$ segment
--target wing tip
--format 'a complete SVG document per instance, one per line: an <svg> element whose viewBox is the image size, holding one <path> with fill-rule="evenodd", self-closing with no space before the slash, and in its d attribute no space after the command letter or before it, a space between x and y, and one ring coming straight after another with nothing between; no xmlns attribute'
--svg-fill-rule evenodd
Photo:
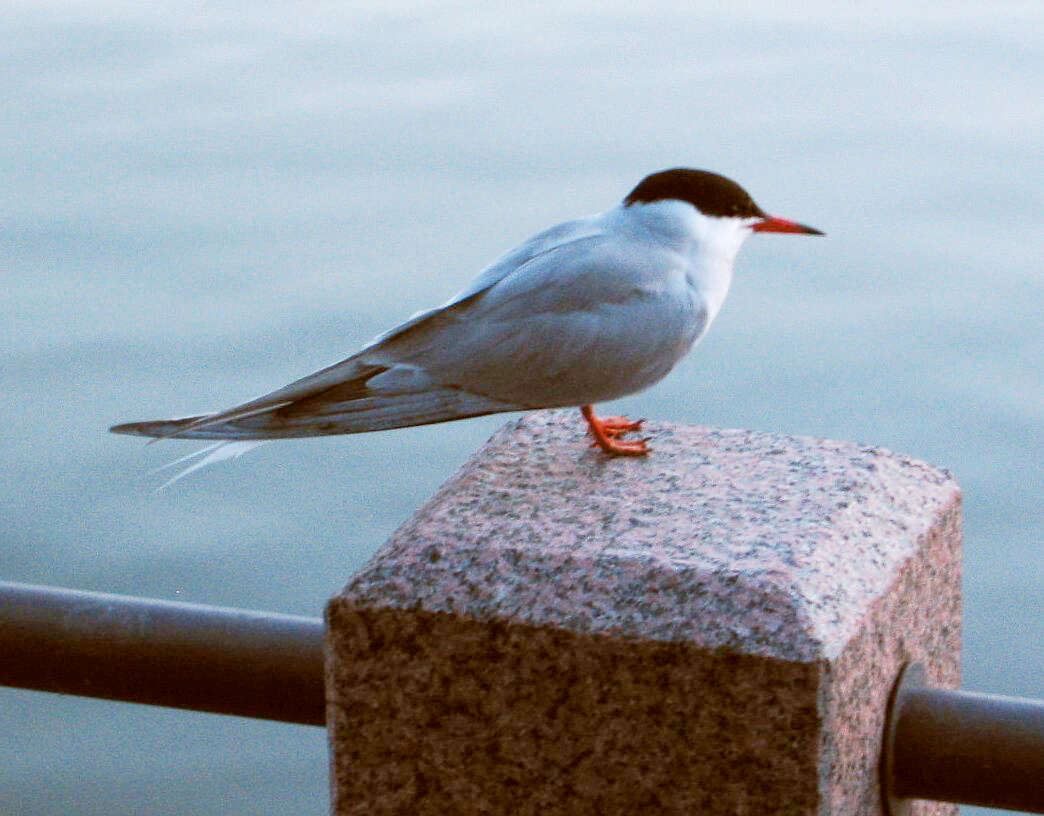
<svg viewBox="0 0 1044 816"><path fill-rule="evenodd" d="M149 435L144 432L143 426L149 423L133 422L131 423L123 423L114 425L109 427L109 432L117 434L132 435Z"/></svg>
<svg viewBox="0 0 1044 816"><path fill-rule="evenodd" d="M187 425L206 416L205 414L192 417L177 419L131 422L117 424L109 427L109 432L117 434L141 436L159 438L175 435Z"/></svg>

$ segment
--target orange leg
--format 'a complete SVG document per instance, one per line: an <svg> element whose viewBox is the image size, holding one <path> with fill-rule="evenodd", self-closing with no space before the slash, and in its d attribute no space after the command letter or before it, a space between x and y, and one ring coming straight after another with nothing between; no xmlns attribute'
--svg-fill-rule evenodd
<svg viewBox="0 0 1044 816"><path fill-rule="evenodd" d="M590 434L594 437L594 444L598 446L606 453L610 455L621 455L640 456L647 455L649 451L646 445L647 440L622 441L617 438L628 432L640 429L643 420L632 421L625 417L612 417L601 419L596 416L591 405L581 406L581 412L588 424Z"/></svg>

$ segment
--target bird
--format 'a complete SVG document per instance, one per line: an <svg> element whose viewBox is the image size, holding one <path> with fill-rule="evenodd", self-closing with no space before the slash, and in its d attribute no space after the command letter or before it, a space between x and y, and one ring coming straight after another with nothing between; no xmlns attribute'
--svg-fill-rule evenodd
<svg viewBox="0 0 1044 816"><path fill-rule="evenodd" d="M213 461L231 458L269 440L380 431L500 413L578 406L594 445L608 456L647 456L649 439L625 438L642 427L643 420L597 416L593 405L641 391L662 380L705 334L722 307L731 283L735 259L742 244L754 233L824 234L817 229L764 212L738 183L711 171L677 167L648 175L617 205L601 213L549 227L497 258L445 304L419 313L373 339L353 355L262 396L221 411L182 418L117 424L111 432L163 439L217 440L214 445L176 461L209 454L171 481Z"/></svg>

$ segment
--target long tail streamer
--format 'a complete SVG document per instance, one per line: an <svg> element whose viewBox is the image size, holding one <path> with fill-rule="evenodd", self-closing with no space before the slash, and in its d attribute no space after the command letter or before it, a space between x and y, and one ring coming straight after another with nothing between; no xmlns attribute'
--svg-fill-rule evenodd
<svg viewBox="0 0 1044 816"><path fill-rule="evenodd" d="M219 462L235 459L264 444L268 440L251 440L247 441L221 441L181 457L167 464L155 469L154 474L163 471L200 456L203 458L180 471L158 488L157 492L161 491L197 470Z"/></svg>

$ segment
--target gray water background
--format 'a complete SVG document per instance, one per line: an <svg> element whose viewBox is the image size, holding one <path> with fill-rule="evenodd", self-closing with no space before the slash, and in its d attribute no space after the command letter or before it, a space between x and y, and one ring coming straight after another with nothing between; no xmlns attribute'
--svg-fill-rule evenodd
<svg viewBox="0 0 1044 816"><path fill-rule="evenodd" d="M2 448L0 578L311 615L504 420L503 416L365 436L274 444L156 494L149 470L196 447L174 442L151 446L105 432L112 422L181 415L235 404L343 357L380 330L448 296L498 253L550 223L613 206L645 173L679 164L714 169L741 181L766 210L816 225L829 237L757 236L742 251L731 296L710 335L664 383L611 408L660 419L857 440L902 451L953 470L966 492L964 687L1044 697L1042 280L1044 5L1037 3L806 4L790 9L764 3L453 4L144 4L4 3L0 121L0 348ZM325 733L315 729L0 689L0 814L321 814L328 808Z"/></svg>

